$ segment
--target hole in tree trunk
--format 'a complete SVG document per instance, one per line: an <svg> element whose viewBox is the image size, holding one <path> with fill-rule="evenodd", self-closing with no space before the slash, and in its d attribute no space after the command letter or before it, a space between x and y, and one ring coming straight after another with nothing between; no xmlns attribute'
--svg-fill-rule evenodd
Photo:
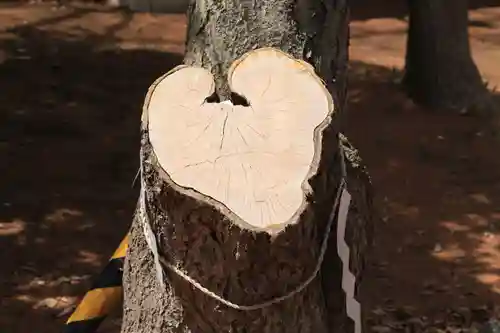
<svg viewBox="0 0 500 333"><path fill-rule="evenodd" d="M231 92L231 94L230 99L233 105L239 105L247 107L251 105L250 104L247 99L243 96L233 92Z"/></svg>
<svg viewBox="0 0 500 333"><path fill-rule="evenodd" d="M205 100L206 103L219 103L220 101L220 99L217 93L215 91L212 95L208 96Z"/></svg>
<svg viewBox="0 0 500 333"><path fill-rule="evenodd" d="M229 99L233 105L238 105L247 107L251 105L250 104L248 100L243 96L233 92L231 92ZM206 98L204 102L207 103L220 103L221 99L217 92L214 92L214 93Z"/></svg>

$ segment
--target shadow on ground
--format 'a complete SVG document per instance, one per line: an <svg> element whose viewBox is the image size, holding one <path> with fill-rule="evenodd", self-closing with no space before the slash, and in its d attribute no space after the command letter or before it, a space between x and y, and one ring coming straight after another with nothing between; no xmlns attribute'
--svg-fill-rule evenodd
<svg viewBox="0 0 500 333"><path fill-rule="evenodd" d="M0 328L10 333L57 332L65 317L56 317L83 294L92 276L99 271L128 228L139 191L130 187L138 166L139 122L143 98L149 85L159 76L181 61L180 54L148 47L150 43L168 44L165 35L177 45L184 32L165 29L174 17L163 17L152 23L148 17L109 11L112 24L105 24L88 8L59 15L60 19L15 25L0 34L0 249L3 258L0 273ZM376 243L362 297L373 314L373 324L391 325L390 332L400 331L400 326L425 325L408 319L427 315L432 321L453 322L481 321L489 317L495 303L500 305L500 257L500 160L497 147L484 131L482 123L471 118L428 114L410 103L394 82L400 74L381 67L353 61L351 65L350 97L346 129L367 163L377 192L377 206L383 220L378 227ZM75 24L67 22L86 14L93 18ZM116 324L106 332L118 332ZM131 25L141 27L132 32Z"/></svg>
<svg viewBox="0 0 500 333"><path fill-rule="evenodd" d="M487 133L485 123L467 116L435 114L419 108L409 101L397 83L401 73L382 67L352 61L347 124L347 132L358 147L370 171L376 191L376 205L382 219L377 229L374 249L363 289L363 296L368 307L372 312L373 323L387 325L392 332L429 324L439 327L452 324L467 326L473 321L481 322L497 314L500 301L500 159L497 142Z"/></svg>
<svg viewBox="0 0 500 333"><path fill-rule="evenodd" d="M60 329L54 316L64 309L83 293L89 282L89 278L100 270L129 227L138 192L131 185L138 167L139 125L143 99L150 84L159 76L181 61L181 55L151 50L109 48L103 51L98 48L104 44L110 46L113 31L97 35L83 34L77 37L63 33L46 32L36 24L8 29L7 37L0 40L0 50L7 54L0 64L0 211L0 252L2 256L2 267L0 271L0 328L6 332L56 332ZM88 14L87 9L70 16Z"/></svg>

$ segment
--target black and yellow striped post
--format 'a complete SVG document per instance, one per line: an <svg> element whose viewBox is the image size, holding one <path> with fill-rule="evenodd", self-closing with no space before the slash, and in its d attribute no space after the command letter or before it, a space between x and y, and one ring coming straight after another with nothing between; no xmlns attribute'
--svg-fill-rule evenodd
<svg viewBox="0 0 500 333"><path fill-rule="evenodd" d="M122 287L123 264L128 246L128 234L121 242L106 266L96 279L91 287L66 323L63 333L91 333L95 332L104 319L117 308L121 305L123 288Z"/></svg>

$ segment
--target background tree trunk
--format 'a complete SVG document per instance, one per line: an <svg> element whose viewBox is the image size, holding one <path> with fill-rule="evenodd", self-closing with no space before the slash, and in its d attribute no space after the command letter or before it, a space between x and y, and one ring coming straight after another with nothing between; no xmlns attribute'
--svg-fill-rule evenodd
<svg viewBox="0 0 500 333"><path fill-rule="evenodd" d="M404 83L411 98L423 105L433 108L442 108L452 110L479 112L487 112L492 110L493 104L488 91L483 83L479 72L471 56L468 35L468 13L467 0L408 0L410 14L408 34Z"/></svg>
<svg viewBox="0 0 500 333"><path fill-rule="evenodd" d="M147 246L143 233L141 216L137 213L130 232L130 244L124 268L124 309L122 333L224 332L353 333L353 322L346 316L344 292L341 285L342 264L337 254L335 229L330 236L330 243L320 274L308 288L291 299L265 309L245 312L231 309L206 296L174 274L166 271L166 288L161 288L155 277L153 258ZM337 117L345 105L348 50L348 9L346 1L296 0L224 0L197 0L190 3L187 48L184 63L203 66L212 72L216 80L216 89L220 100L234 98L229 90L225 76L233 61L250 50L268 46L275 47L312 64L334 97ZM162 253L168 258L173 258L182 264L182 268L211 290L224 295L227 299L245 304L266 300L293 288L309 275L318 251L326 223L326 211L315 211L315 218L310 224L287 230L280 241L272 241L268 235L256 234L252 240L229 225L204 223L190 231L175 219L165 223L165 209L181 211L182 200L176 199L160 176L161 168L150 153L150 145L143 127L143 147L150 219ZM356 150L341 136L347 159L348 188L352 198L345 240L351 247L350 268L359 283L362 276L366 249L370 245L373 222L370 181ZM245 244L249 249L276 248L272 251L289 270L288 277L282 275L282 268L270 269L256 281L243 285L239 277L230 273L232 264L227 253L234 242ZM332 200L341 178L338 145L338 116L327 132L332 147L324 157L325 171L321 177L324 182L323 197L319 199L326 208L325 200ZM248 274L258 272L261 266L270 267L269 258L261 256L248 269ZM206 220L210 210L192 212L191 218ZM279 249L285 242L287 246L295 245L296 251L285 252ZM172 230L181 241L173 241ZM305 246L309 249L308 253L299 250ZM182 240L196 238L196 243ZM315 240L314 244L306 243Z"/></svg>

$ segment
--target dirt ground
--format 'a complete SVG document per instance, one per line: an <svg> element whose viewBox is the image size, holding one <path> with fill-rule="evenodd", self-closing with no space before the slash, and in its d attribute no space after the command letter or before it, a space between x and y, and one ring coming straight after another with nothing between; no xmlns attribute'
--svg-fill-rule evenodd
<svg viewBox="0 0 500 333"><path fill-rule="evenodd" d="M112 9L79 5L58 9L49 4L23 5L0 2L0 300L0 331L5 333L56 332L88 286L92 276L98 273L128 229L139 189L130 187L138 166L139 122L144 94L153 80L181 61L186 23L183 14L132 14ZM376 205L382 219L377 226L376 242L361 295L374 332L420 332L423 326L468 326L500 315L500 265L500 163L499 144L491 138L481 121L465 116L440 114L419 108L406 98L398 85L404 60L406 13L401 1L387 0L385 6L356 0L353 9L349 105L345 131L356 145L369 168L376 191ZM500 3L473 4L470 14L471 43L475 60L491 88L500 84ZM100 332L119 332L118 316L105 322Z"/></svg>

